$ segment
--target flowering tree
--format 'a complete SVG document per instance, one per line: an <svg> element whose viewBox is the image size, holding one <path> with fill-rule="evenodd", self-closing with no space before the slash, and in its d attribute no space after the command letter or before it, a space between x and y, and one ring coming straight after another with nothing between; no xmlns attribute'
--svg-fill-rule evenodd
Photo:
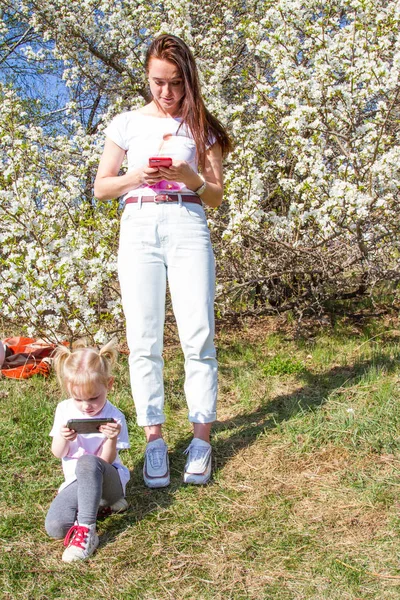
<svg viewBox="0 0 400 600"><path fill-rule="evenodd" d="M247 47L255 56L253 75L254 95L245 110L256 116L248 126L243 144L248 148L249 167L242 172L252 174L250 186L246 180L241 190L236 174L232 173L232 184L229 188L230 202L237 209L227 228L234 243L242 248L240 275L234 287L248 301L244 292L253 292L254 299L265 306L292 306L320 309L327 300L363 294L385 281L397 282L399 273L398 251L399 231L398 207L399 173L399 15L398 4L389 2L302 2L286 1L269 6L258 23L247 29ZM235 250L231 259L226 265L235 264Z"/></svg>
<svg viewBox="0 0 400 600"><path fill-rule="evenodd" d="M323 310L328 301L368 293L386 281L397 283L399 276L399 120L400 13L397 2L357 0L319 2L294 0L231 2L229 9L218 3L167 0L160 3L51 0L0 2L2 25L0 29L1 111L0 117L1 203L0 213L1 313L12 321L26 324L29 331L55 338L95 333L99 339L123 328L116 269L116 242L118 235L119 201L99 202L93 197L92 185L103 142L103 129L115 113L140 106L148 99L143 70L145 49L154 35L166 31L182 36L194 51L200 69L207 106L230 128L236 145L226 164L225 204L208 214L219 265L218 304L219 313L239 311Z"/></svg>

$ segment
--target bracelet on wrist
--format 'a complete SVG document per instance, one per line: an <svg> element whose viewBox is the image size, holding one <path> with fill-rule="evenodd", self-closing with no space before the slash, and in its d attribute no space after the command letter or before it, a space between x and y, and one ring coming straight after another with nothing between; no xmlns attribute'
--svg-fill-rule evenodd
<svg viewBox="0 0 400 600"><path fill-rule="evenodd" d="M200 186L200 187L195 190L194 189L194 193L200 196L204 193L207 187L207 183L201 175L199 175L203 182Z"/></svg>

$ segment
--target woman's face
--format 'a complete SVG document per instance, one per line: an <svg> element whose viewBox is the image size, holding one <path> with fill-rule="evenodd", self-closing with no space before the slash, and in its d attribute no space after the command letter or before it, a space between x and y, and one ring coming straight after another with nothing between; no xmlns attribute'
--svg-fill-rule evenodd
<svg viewBox="0 0 400 600"><path fill-rule="evenodd" d="M168 61L155 58L151 58L149 63L148 72L148 76L151 93L154 99L164 112L172 116L176 116L179 113L180 103L184 95L184 82L178 69L174 63Z"/></svg>

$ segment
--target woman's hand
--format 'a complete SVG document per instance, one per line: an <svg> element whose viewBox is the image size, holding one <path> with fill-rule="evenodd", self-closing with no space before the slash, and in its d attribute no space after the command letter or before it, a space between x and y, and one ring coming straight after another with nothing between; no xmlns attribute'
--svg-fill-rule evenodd
<svg viewBox="0 0 400 600"><path fill-rule="evenodd" d="M121 424L116 422L112 423L107 423L99 427L99 431L103 434L109 439L113 439L117 438L121 430Z"/></svg>
<svg viewBox="0 0 400 600"><path fill-rule="evenodd" d="M206 150L204 164L202 171L203 177L206 183L206 189L201 195L201 200L208 206L215 208L221 204L223 195L222 151L218 143L214 143L211 147ZM193 171L187 162L175 160L170 168L160 168L159 170L165 180L172 181L183 182L186 187L194 192L201 187L203 180L198 174Z"/></svg>
<svg viewBox="0 0 400 600"><path fill-rule="evenodd" d="M150 186L154 185L161 181L161 180L165 179L160 172L159 168L144 167L141 169L141 173L143 184Z"/></svg>
<svg viewBox="0 0 400 600"><path fill-rule="evenodd" d="M103 154L100 161L94 185L94 192L96 197L100 200L106 200L119 197L130 191L145 185L151 186L156 184L164 178L158 169L151 168L146 165L128 172L123 175L118 175L125 156L126 152L111 140L106 137L106 141Z"/></svg>
<svg viewBox="0 0 400 600"><path fill-rule="evenodd" d="M194 186L197 189L201 184L201 179L199 184L199 177L193 170L187 161L179 160L173 160L171 167L159 167L160 179L182 183L190 189Z"/></svg>

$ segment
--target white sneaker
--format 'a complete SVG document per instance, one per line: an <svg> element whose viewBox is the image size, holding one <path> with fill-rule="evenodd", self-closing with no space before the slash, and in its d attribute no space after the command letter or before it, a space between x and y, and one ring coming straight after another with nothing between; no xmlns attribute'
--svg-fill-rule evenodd
<svg viewBox="0 0 400 600"><path fill-rule="evenodd" d="M129 504L125 498L126 497L121 497L120 499L110 506L111 512L114 513L120 513L124 512L129 508Z"/></svg>
<svg viewBox="0 0 400 600"><path fill-rule="evenodd" d="M129 508L129 504L124 496L120 498L120 499L110 506L106 500L102 499L100 500L97 516L97 518L105 518L113 514L125 512Z"/></svg>
<svg viewBox="0 0 400 600"><path fill-rule="evenodd" d="M159 438L147 444L145 454L143 470L144 483L150 488L159 488L168 486L170 482L169 464L168 457L168 451L167 446L163 439Z"/></svg>
<svg viewBox="0 0 400 600"><path fill-rule="evenodd" d="M185 466L183 481L186 483L201 485L207 483L209 480L211 475L212 457L212 449L210 444L198 438L193 438L193 439L189 446L184 453L189 455L188 456Z"/></svg>
<svg viewBox="0 0 400 600"><path fill-rule="evenodd" d="M67 546L63 553L62 558L63 561L68 563L80 560L85 560L93 554L99 544L99 538L96 531L96 524L87 525L75 523L67 533L64 542L64 546Z"/></svg>

